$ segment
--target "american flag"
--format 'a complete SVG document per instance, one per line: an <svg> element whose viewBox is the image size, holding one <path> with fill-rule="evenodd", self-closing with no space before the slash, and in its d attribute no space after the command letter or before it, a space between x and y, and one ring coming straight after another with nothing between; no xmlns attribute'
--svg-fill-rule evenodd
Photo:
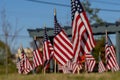
<svg viewBox="0 0 120 80"><path fill-rule="evenodd" d="M63 67L63 72L66 73L72 73L73 71L73 65L71 60L69 60Z"/></svg>
<svg viewBox="0 0 120 80"><path fill-rule="evenodd" d="M33 68L28 58L27 59L27 55L25 58L24 67L24 74L28 74L29 72L33 70Z"/></svg>
<svg viewBox="0 0 120 80"><path fill-rule="evenodd" d="M95 42L94 40L92 31L87 17L82 5L79 0L71 0L71 5L72 19L72 38L73 48L73 52L75 57L74 58L74 62L76 62L79 54L90 53L90 52L95 46Z"/></svg>
<svg viewBox="0 0 120 80"><path fill-rule="evenodd" d="M73 71L73 65L71 61L69 61L64 65L62 65L58 64L58 70L62 71L64 73L72 73Z"/></svg>
<svg viewBox="0 0 120 80"><path fill-rule="evenodd" d="M73 69L72 73L75 73L82 69L82 65L79 63L73 62L72 65L72 69Z"/></svg>
<svg viewBox="0 0 120 80"><path fill-rule="evenodd" d="M28 74L32 69L33 71L33 68L28 58L25 54L24 50L23 49L21 50L22 56L22 68L23 66L22 71L23 69L22 73L24 74Z"/></svg>
<svg viewBox="0 0 120 80"><path fill-rule="evenodd" d="M77 72L79 68L80 71L82 68L81 64L75 63L77 62L72 62L70 59L66 64L62 66L59 64L58 65L58 70L62 70L64 74L65 73L73 73L73 74Z"/></svg>
<svg viewBox="0 0 120 80"><path fill-rule="evenodd" d="M96 62L94 57L89 53L88 52L85 56L86 58L85 65L87 69L88 72L92 72L95 66Z"/></svg>
<svg viewBox="0 0 120 80"><path fill-rule="evenodd" d="M58 71L63 71L63 67L64 69L63 65L59 64L58 65Z"/></svg>
<svg viewBox="0 0 120 80"><path fill-rule="evenodd" d="M66 34L57 21L56 15L56 11L54 14L54 24L55 28L54 33L55 31L54 44L54 56L57 62L58 62L62 65L65 65L67 62L68 61L72 58L73 58L73 55L72 44L68 38Z"/></svg>
<svg viewBox="0 0 120 80"><path fill-rule="evenodd" d="M44 32L45 30L44 35L43 48L43 57L44 65L44 69L46 69L49 65L51 59L52 59L54 51L51 43L49 39L46 31L47 31L45 26L45 28Z"/></svg>
<svg viewBox="0 0 120 80"><path fill-rule="evenodd" d="M34 41L36 48L33 52L33 60L34 68L39 67L37 66L43 65L43 62L42 55L38 47L37 48L36 40L34 40Z"/></svg>
<svg viewBox="0 0 120 80"><path fill-rule="evenodd" d="M21 74L22 74L22 66L20 57L18 57L16 64L17 70L18 68L18 73Z"/></svg>
<svg viewBox="0 0 120 80"><path fill-rule="evenodd" d="M106 69L100 57L100 54L99 57L99 61L98 68L98 72L101 73L106 71Z"/></svg>
<svg viewBox="0 0 120 80"><path fill-rule="evenodd" d="M107 36L107 31L106 34L106 38L105 51L106 61L106 65L107 69L117 71L119 70L119 66L117 62L116 53L113 45L108 35Z"/></svg>

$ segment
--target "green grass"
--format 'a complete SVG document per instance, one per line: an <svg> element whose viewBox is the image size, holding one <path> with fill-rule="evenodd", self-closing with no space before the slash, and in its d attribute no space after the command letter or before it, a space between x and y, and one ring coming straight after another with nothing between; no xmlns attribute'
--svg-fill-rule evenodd
<svg viewBox="0 0 120 80"><path fill-rule="evenodd" d="M23 75L17 73L17 69L16 69L15 65L11 64L9 65L8 66L8 70L9 74L7 75L5 75L5 66L1 65L0 66L0 80L120 80L120 71L118 72L112 72L114 73L110 72L107 72L99 74L100 73L88 73L74 74L61 74L57 73L57 74L52 73L40 74L33 74L25 75L21 74Z"/></svg>
<svg viewBox="0 0 120 80"><path fill-rule="evenodd" d="M100 73L102 74L96 73L89 73L75 74L57 74L59 73L55 74L54 73L48 74L35 74L25 75L21 75L16 73L8 74L8 76L4 75L5 74L0 75L0 80L120 80L120 72L116 72L112 73L111 72L108 72L104 73Z"/></svg>
<svg viewBox="0 0 120 80"><path fill-rule="evenodd" d="M8 64L8 71L9 73L13 73L17 72L16 65L11 63L12 64ZM6 66L4 65L0 65L0 75L5 74L6 70Z"/></svg>

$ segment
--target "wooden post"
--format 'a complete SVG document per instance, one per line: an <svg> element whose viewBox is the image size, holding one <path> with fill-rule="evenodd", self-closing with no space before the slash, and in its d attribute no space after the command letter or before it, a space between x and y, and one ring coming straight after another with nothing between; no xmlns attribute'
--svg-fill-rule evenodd
<svg viewBox="0 0 120 80"><path fill-rule="evenodd" d="M80 68L78 66L77 71L78 75L79 73Z"/></svg>
<svg viewBox="0 0 120 80"><path fill-rule="evenodd" d="M116 32L116 51L117 61L120 67L120 32Z"/></svg>
<svg viewBox="0 0 120 80"><path fill-rule="evenodd" d="M85 73L87 73L87 65L86 58L86 54L85 56L85 60L84 64L85 68Z"/></svg>
<svg viewBox="0 0 120 80"><path fill-rule="evenodd" d="M43 68L44 72L44 76L46 73L46 72L45 68Z"/></svg>
<svg viewBox="0 0 120 80"><path fill-rule="evenodd" d="M32 69L33 74L36 74L35 69L34 63L33 65L33 71ZM35 35L33 38L34 42L38 39L37 38ZM34 51L34 50L33 49L33 51ZM33 59L33 58L32 57L32 59Z"/></svg>
<svg viewBox="0 0 120 80"><path fill-rule="evenodd" d="M87 66L86 59L84 64L85 66L85 73L87 73Z"/></svg>
<svg viewBox="0 0 120 80"><path fill-rule="evenodd" d="M54 66L54 73L56 73L56 61L55 59ZM56 9L54 9L54 15L56 15Z"/></svg>
<svg viewBox="0 0 120 80"><path fill-rule="evenodd" d="M54 69L54 73L56 73L56 61L55 59Z"/></svg>

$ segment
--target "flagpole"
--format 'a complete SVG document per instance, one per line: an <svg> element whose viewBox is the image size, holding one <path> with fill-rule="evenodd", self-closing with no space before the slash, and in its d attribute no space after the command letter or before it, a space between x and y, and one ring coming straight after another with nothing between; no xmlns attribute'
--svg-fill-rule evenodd
<svg viewBox="0 0 120 80"><path fill-rule="evenodd" d="M33 74L37 73L35 71L35 67L33 63ZM35 35L33 41L34 39L34 43L35 43L37 39Z"/></svg>
<svg viewBox="0 0 120 80"><path fill-rule="evenodd" d="M56 73L56 60L53 62L55 62L54 67L54 73Z"/></svg>
<svg viewBox="0 0 120 80"><path fill-rule="evenodd" d="M56 60L54 60L54 73L56 73ZM54 10L54 15L56 15L56 7Z"/></svg>
<svg viewBox="0 0 120 80"><path fill-rule="evenodd" d="M105 30L105 38L106 40L104 41L109 41L107 39L107 30ZM107 65L107 60L105 62ZM105 57L106 59L106 55L105 53ZM108 71L108 69L105 70ZM106 43L107 42L105 42L105 43Z"/></svg>
<svg viewBox="0 0 120 80"><path fill-rule="evenodd" d="M99 50L99 58L101 54L101 53Z"/></svg>
<svg viewBox="0 0 120 80"><path fill-rule="evenodd" d="M44 67L43 65L44 76L46 73L45 66ZM43 61L44 63L43 64L45 65L44 58L44 53L43 56ZM44 24L44 30L46 28L46 24Z"/></svg>
<svg viewBox="0 0 120 80"><path fill-rule="evenodd" d="M79 75L79 71L80 69L78 65L77 72Z"/></svg>
<svg viewBox="0 0 120 80"><path fill-rule="evenodd" d="M105 30L106 37L106 41L107 41L107 37L108 33L107 35L107 30Z"/></svg>
<svg viewBox="0 0 120 80"><path fill-rule="evenodd" d="M86 60L87 62L86 58L86 54L85 56L85 73L87 73L87 63Z"/></svg>
<svg viewBox="0 0 120 80"><path fill-rule="evenodd" d="M108 37L107 30L105 31L106 35L106 41L108 41ZM114 72L113 68L112 67L111 71Z"/></svg>
<svg viewBox="0 0 120 80"><path fill-rule="evenodd" d="M99 61L100 63L101 57L101 52L99 51L98 63Z"/></svg>
<svg viewBox="0 0 120 80"><path fill-rule="evenodd" d="M85 73L87 73L87 68L86 59L85 62Z"/></svg>
<svg viewBox="0 0 120 80"><path fill-rule="evenodd" d="M46 72L45 68L43 68L44 72L44 76L46 73Z"/></svg>
<svg viewBox="0 0 120 80"><path fill-rule="evenodd" d="M20 55L24 55L23 54L22 52L23 48L22 44L20 44L20 53L22 53L22 54ZM22 73L23 75L24 73L24 68L23 66ZM23 63L21 64L24 64L24 60ZM22 57L23 60L23 56Z"/></svg>

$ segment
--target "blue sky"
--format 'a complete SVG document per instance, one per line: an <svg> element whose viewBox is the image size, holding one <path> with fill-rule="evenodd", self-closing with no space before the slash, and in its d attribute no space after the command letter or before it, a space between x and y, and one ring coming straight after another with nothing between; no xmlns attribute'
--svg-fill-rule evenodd
<svg viewBox="0 0 120 80"><path fill-rule="evenodd" d="M71 23L71 11L70 7L63 7L59 6L51 5L36 3L24 0L0 0L0 11L2 11L3 7L6 9L7 18L8 20L13 26L13 28L17 19L17 27L20 28L24 28L20 31L19 35L29 36L27 29L31 29L42 28L46 23L46 26L51 27L53 27L54 26L53 13L54 8L58 9L57 10L57 16L59 23L63 26L67 25ZM114 22L120 18L120 12L112 12L100 11L99 14L100 18L107 22ZM101 8L106 9L119 10L120 8L120 6L118 5L107 4L97 3L93 1L100 1L98 0L90 0L91 3L93 8ZM20 44L23 44L24 47L29 47L29 43L32 39L28 37L25 38L21 37L23 38L18 37L16 47L19 47ZM44 1L53 2L57 3L70 5L70 0L41 0ZM116 3L120 3L119 0L99 0L101 1L112 2ZM115 39L115 35L111 35L111 37L114 37L112 40L114 44L115 43ZM2 34L2 29L0 29L0 34ZM1 23L1 18L0 20L0 25ZM0 15L1 17L1 13Z"/></svg>

